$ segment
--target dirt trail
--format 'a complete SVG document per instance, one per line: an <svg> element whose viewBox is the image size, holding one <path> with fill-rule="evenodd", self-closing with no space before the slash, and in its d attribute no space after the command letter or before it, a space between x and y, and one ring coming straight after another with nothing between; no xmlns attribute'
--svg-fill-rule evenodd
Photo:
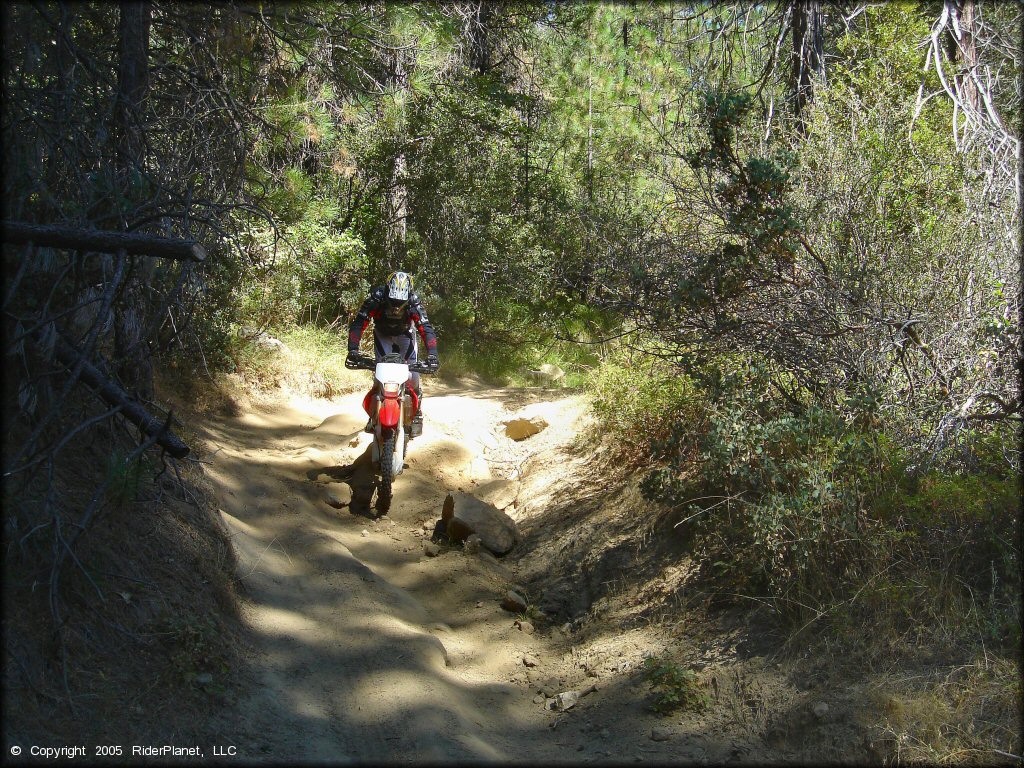
<svg viewBox="0 0 1024 768"><path fill-rule="evenodd" d="M523 631L498 603L507 590L527 574L535 586L539 560L572 557L581 537L559 523L573 516L562 510L587 510L595 491L586 467L591 454L579 445L588 416L582 399L539 390L500 390L469 384L450 386L430 381L423 436L414 440L388 516L375 521L360 500L360 457L368 451L372 436L362 433L361 391L330 401L288 396L253 408L240 417L207 424L207 443L216 451L208 471L217 491L221 517L232 535L255 657L244 696L222 713L221 732L246 756L284 762L493 760L533 762L781 760L791 754L764 747L766 691L753 711L745 709L752 693L737 673L733 692L723 675L722 697L712 716L667 720L651 713L639 673L643 656L682 646L659 625L619 627L609 618L585 639L578 623L560 627L541 621L534 633ZM474 495L503 509L530 533L520 550L501 560L451 547L432 558L423 552L447 493ZM505 437L499 422L513 415L542 416L551 426L519 444ZM537 689L546 685L558 691L598 688L567 713L549 711ZM707 645L694 649L705 667L730 650L726 642L719 651ZM759 672L760 689L783 688L780 670Z"/></svg>
<svg viewBox="0 0 1024 768"><path fill-rule="evenodd" d="M208 440L218 449L208 473L218 489L221 516L234 539L246 603L245 614L257 645L259 679L249 697L223 716L226 730L246 753L284 760L527 759L551 755L537 743L549 724L528 690L507 680L527 652L537 652L543 641L512 628L512 618L497 602L513 575L499 561L452 550L430 559L423 552L447 492L514 494L516 469L528 455L574 434L584 408L576 399L534 404L528 412L542 411L552 426L527 449L502 436L497 421L533 400L529 394L435 385L430 391L423 435L412 443L406 471L398 479L391 513L378 521L359 513L358 501L334 510L325 500L328 491L344 502L351 495L346 483L337 481L369 447L358 392L332 401L295 398L208 426Z"/></svg>

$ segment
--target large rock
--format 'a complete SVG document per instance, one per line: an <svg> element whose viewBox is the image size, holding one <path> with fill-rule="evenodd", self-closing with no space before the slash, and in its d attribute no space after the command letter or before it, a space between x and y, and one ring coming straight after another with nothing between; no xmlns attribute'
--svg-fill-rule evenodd
<svg viewBox="0 0 1024 768"><path fill-rule="evenodd" d="M255 345L264 349L283 355L290 355L291 351L285 343L278 339L264 332L260 332L253 340Z"/></svg>
<svg viewBox="0 0 1024 768"><path fill-rule="evenodd" d="M527 610L528 604L525 598L513 590L509 590L506 594L501 603L501 607L508 611L515 613L522 613Z"/></svg>
<svg viewBox="0 0 1024 768"><path fill-rule="evenodd" d="M505 427L505 435L515 441L520 441L528 438L540 432L549 425L541 416L534 416L530 418L516 418L502 422Z"/></svg>
<svg viewBox="0 0 1024 768"><path fill-rule="evenodd" d="M485 483L474 489L474 495L478 498L500 510L513 506L518 495L520 482L498 478Z"/></svg>
<svg viewBox="0 0 1024 768"><path fill-rule="evenodd" d="M540 366L540 371L542 375L552 382L557 382L565 378L565 373L559 366L552 364L545 363Z"/></svg>
<svg viewBox="0 0 1024 768"><path fill-rule="evenodd" d="M580 696L578 691L571 690L559 693L554 697L555 707L558 711L565 711L573 707L578 703Z"/></svg>
<svg viewBox="0 0 1024 768"><path fill-rule="evenodd" d="M459 493L456 497L451 494L447 496L443 507L442 516L447 537L452 542L461 542L474 534L478 535L482 546L496 555L505 555L515 546L519 538L515 522L507 515L494 507L470 495Z"/></svg>
<svg viewBox="0 0 1024 768"><path fill-rule="evenodd" d="M329 489L325 492L324 499L329 506L340 509L350 504L352 500L352 490L350 486L342 484L334 488Z"/></svg>
<svg viewBox="0 0 1024 768"><path fill-rule="evenodd" d="M565 377L565 373L559 366L546 363L540 366L539 369L527 369L526 373L530 378L539 383L546 384L553 384L560 383Z"/></svg>

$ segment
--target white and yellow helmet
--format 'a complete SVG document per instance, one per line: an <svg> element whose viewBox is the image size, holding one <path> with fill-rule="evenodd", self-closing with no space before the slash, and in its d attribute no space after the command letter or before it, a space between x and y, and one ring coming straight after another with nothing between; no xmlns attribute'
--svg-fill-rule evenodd
<svg viewBox="0 0 1024 768"><path fill-rule="evenodd" d="M413 288L411 277L406 273L397 271L388 276L386 283L386 291L389 304L393 307L402 307L409 301Z"/></svg>

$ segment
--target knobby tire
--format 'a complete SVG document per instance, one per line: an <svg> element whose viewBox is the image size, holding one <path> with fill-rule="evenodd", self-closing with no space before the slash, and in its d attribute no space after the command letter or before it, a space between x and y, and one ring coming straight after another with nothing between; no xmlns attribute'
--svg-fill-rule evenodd
<svg viewBox="0 0 1024 768"><path fill-rule="evenodd" d="M379 515L387 514L391 506L393 487L393 459L395 447L395 435L393 433L383 441L380 453L380 480L376 508Z"/></svg>

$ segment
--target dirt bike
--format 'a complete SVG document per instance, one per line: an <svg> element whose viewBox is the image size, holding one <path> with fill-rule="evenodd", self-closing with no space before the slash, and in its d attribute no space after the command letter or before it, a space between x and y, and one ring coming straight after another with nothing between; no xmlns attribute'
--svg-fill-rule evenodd
<svg viewBox="0 0 1024 768"><path fill-rule="evenodd" d="M364 356L356 356L354 368L374 371L374 384L364 397L363 407L369 416L374 438L372 449L372 461L377 480L377 492L376 509L380 515L387 514L391 506L394 479L402 472L409 441L412 434L413 420L419 409L419 397L411 386L410 373L433 374L436 369L422 362L409 363L398 354L388 354L379 362Z"/></svg>

